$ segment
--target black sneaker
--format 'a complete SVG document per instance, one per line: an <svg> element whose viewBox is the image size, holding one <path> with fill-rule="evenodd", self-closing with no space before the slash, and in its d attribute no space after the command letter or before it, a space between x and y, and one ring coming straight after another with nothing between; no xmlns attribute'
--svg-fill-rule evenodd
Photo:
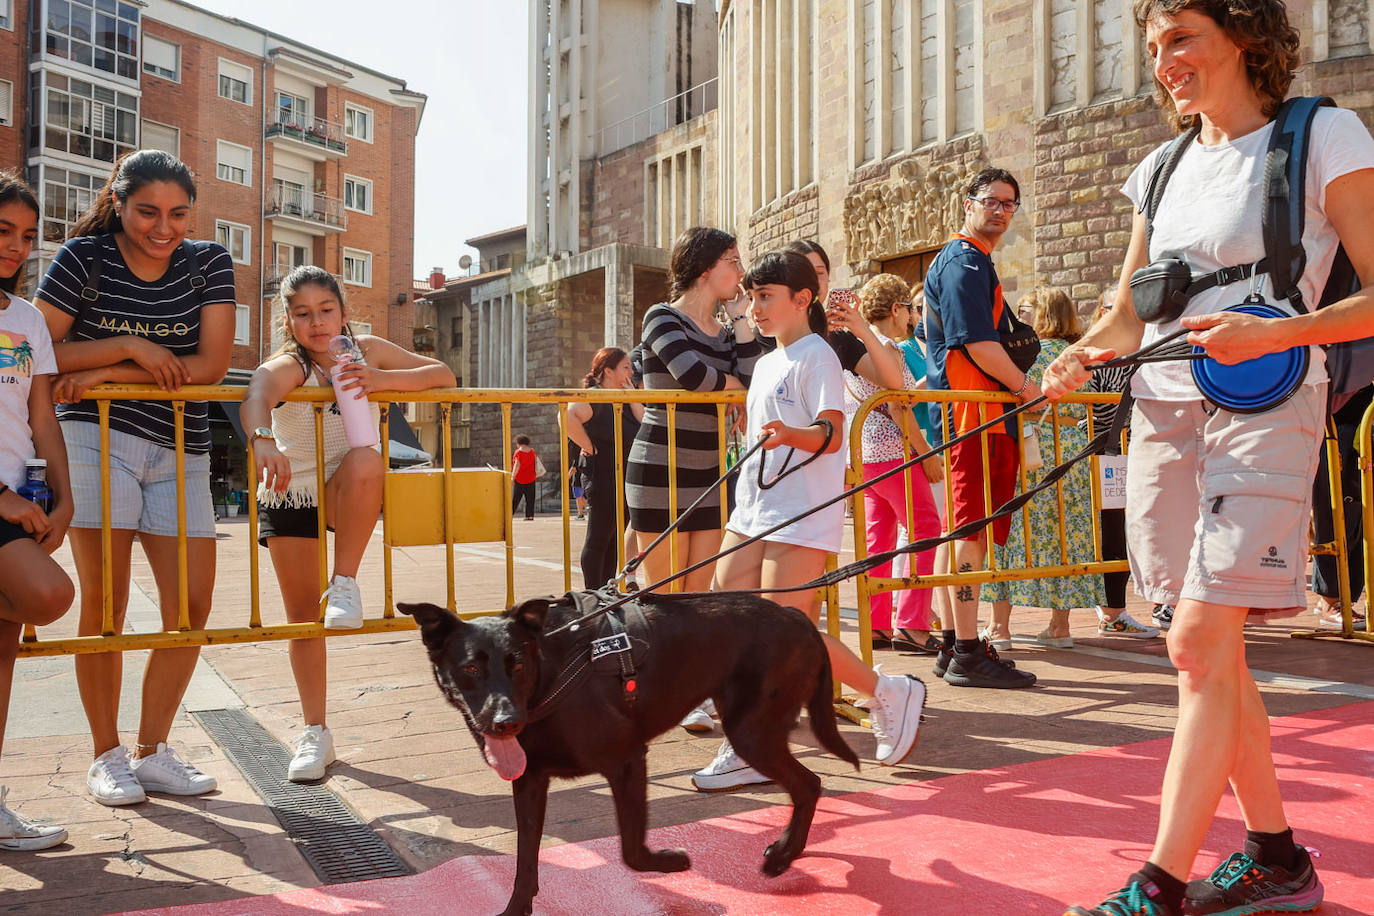
<svg viewBox="0 0 1374 916"><path fill-rule="evenodd" d="M1154 897L1159 892L1152 883L1142 884L1137 879L1132 882L1095 907L1087 908L1075 906L1065 910L1063 916L1176 916L1175 912Z"/></svg>
<svg viewBox="0 0 1374 916"><path fill-rule="evenodd" d="M944 678L953 654L944 648L942 642L935 650L936 660L933 670L934 675L938 678ZM980 643L989 657L1008 669L1016 669L1016 663L1009 659L1001 659L997 652L986 639Z"/></svg>
<svg viewBox="0 0 1374 916"><path fill-rule="evenodd" d="M1172 623L1174 610L1172 606L1161 604L1155 604L1152 613L1152 619L1155 626L1163 631L1167 631L1170 627Z"/></svg>
<svg viewBox="0 0 1374 916"><path fill-rule="evenodd" d="M1291 871L1278 866L1264 867L1243 852L1234 853L1206 879L1189 882L1186 892L1184 910L1188 916L1238 916L1242 914L1277 912L1282 913L1307 912L1315 909L1323 902L1324 888L1316 875L1311 858L1306 849L1299 847L1298 860Z"/></svg>
<svg viewBox="0 0 1374 916"><path fill-rule="evenodd" d="M968 655L962 655L956 652L946 668L943 678L950 686L1011 689L1029 687L1037 681L1033 673L1015 670L1009 662L999 659L991 648L984 644L981 651Z"/></svg>

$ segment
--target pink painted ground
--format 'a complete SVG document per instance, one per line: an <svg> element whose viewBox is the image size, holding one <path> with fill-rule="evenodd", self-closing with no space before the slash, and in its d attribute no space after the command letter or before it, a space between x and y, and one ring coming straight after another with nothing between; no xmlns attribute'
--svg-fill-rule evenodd
<svg viewBox="0 0 1374 916"><path fill-rule="evenodd" d="M757 870L764 848L787 818L782 806L651 831L650 846L685 847L694 859L692 871L668 876L642 876L622 866L616 837L544 849L536 914L845 914L1060 914L1065 903L1095 903L1143 860L1152 838L1168 741L1159 740L821 800L807 852L782 878L767 880ZM1319 870L1328 892L1322 916L1374 914L1374 744L1374 703L1361 703L1274 720L1274 749L1291 819L1301 842L1320 851ZM300 890L204 905L137 911L145 915L204 916L405 913L411 915L500 912L508 896L514 871L514 856L470 856L452 860L421 875ZM1237 806L1227 795L1197 867L1209 870L1239 843L1242 833Z"/></svg>

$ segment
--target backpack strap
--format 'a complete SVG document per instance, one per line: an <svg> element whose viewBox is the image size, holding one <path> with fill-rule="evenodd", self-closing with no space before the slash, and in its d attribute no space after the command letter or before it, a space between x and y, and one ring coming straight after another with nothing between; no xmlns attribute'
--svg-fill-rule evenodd
<svg viewBox="0 0 1374 916"><path fill-rule="evenodd" d="M1183 155L1200 132L1200 119L1195 118L1192 126L1183 133L1175 137L1168 147L1154 171L1146 188L1142 213L1146 216L1147 234L1147 257L1153 230L1153 221L1161 202L1167 184Z"/></svg>
<svg viewBox="0 0 1374 916"><path fill-rule="evenodd" d="M1328 97L1296 97L1284 101L1277 114L1266 157L1264 181L1266 199L1262 219L1264 244L1272 286L1276 299L1286 299L1297 313L1306 313L1299 284L1307 264L1301 240L1305 222L1305 177L1312 122L1318 109L1336 104Z"/></svg>
<svg viewBox="0 0 1374 916"><path fill-rule="evenodd" d="M196 294L199 303L203 304L204 290L207 284L199 265L196 247L188 240L183 240L179 247L187 261L191 285ZM93 303L98 299L103 265L100 243L97 237L94 256L88 270L86 281L80 293L82 300Z"/></svg>
<svg viewBox="0 0 1374 916"><path fill-rule="evenodd" d="M187 260L190 276L190 283L197 296L197 300L203 300L204 290L207 284L198 263L197 250L191 241L184 239L180 245L181 249Z"/></svg>
<svg viewBox="0 0 1374 916"><path fill-rule="evenodd" d="M88 274L85 284L80 293L81 298L88 303L93 303L98 299L103 262L99 237L95 241L95 252L88 270Z"/></svg>

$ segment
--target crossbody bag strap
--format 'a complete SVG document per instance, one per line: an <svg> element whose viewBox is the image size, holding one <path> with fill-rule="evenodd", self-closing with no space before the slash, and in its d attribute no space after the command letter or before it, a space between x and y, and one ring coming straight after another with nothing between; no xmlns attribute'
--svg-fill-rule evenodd
<svg viewBox="0 0 1374 916"><path fill-rule="evenodd" d="M1147 237L1147 258L1153 230L1153 222L1168 182L1189 145L1196 139L1200 131L1200 119L1195 117L1193 126L1176 137L1167 148L1162 160L1156 168L1147 185L1141 212L1146 217Z"/></svg>
<svg viewBox="0 0 1374 916"><path fill-rule="evenodd" d="M88 270L86 281L80 293L80 298L88 303L93 303L98 299L103 265L103 259L101 251L100 238L95 237L95 252Z"/></svg>

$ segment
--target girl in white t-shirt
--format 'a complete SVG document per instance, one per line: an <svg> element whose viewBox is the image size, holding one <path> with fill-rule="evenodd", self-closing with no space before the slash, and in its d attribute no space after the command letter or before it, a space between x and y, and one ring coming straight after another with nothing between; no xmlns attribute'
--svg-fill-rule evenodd
<svg viewBox="0 0 1374 916"><path fill-rule="evenodd" d="M336 404L323 414L324 494L318 494L314 410L310 402L282 400L294 388L331 387L328 373L334 364L329 352L329 340L347 332L343 293L336 278L320 267L306 265L291 270L278 291L288 343L255 370L240 410L241 425L253 440L260 542L269 549L289 620L293 624L319 621L318 506L322 497L327 527L335 531L333 565L323 622L326 629L357 629L365 623L356 574L382 508L383 461L376 446L350 448ZM323 638L292 639L289 655L301 702L304 727L288 770L288 779L299 782L322 778L334 755L334 742L325 722L326 652ZM363 334L353 339L364 358L340 372L345 391L360 399L378 390L407 391L457 385L453 372L438 361L412 353L383 338ZM374 424L380 412L372 406Z"/></svg>
<svg viewBox="0 0 1374 916"><path fill-rule="evenodd" d="M39 210L35 195L14 172L0 171L0 428L6 432L0 439L0 744L4 735L15 663L23 625L47 626L69 610L75 594L72 581L50 555L61 544L74 513L64 442L51 397L51 381L57 370L51 342L43 316L31 303L14 295L19 273L37 236ZM0 786L0 850L38 850L64 843L68 832L63 828L29 822L4 804L8 790ZM46 460L46 482L52 493L52 507L48 512L14 492L25 483L26 461L35 458Z"/></svg>
<svg viewBox="0 0 1374 916"><path fill-rule="evenodd" d="M819 301L816 271L803 255L788 251L766 254L748 271L743 284L751 296L750 317L761 335L774 337L777 347L756 363L747 399L748 441L764 440L764 447L741 465L736 504L727 524L721 550L727 550L837 496L844 488L843 427L843 379L839 360L824 338L827 320ZM720 590L785 588L803 583L823 573L828 554L840 551L844 521L842 502L836 501L717 561L714 586ZM868 667L843 643L823 633L835 675L868 697L880 764L897 765L914 745L926 687L916 678L885 675ZM703 791L722 791L769 780L736 755L728 739L710 765L693 775L694 786ZM772 592L764 595L785 606L798 607L816 623L820 615L812 592ZM815 455L815 461L778 479L785 468L794 467Z"/></svg>

